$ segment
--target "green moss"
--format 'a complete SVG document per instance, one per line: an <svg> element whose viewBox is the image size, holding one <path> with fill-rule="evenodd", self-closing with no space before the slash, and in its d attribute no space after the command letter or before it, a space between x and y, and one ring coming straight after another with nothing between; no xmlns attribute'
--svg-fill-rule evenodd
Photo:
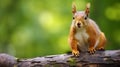
<svg viewBox="0 0 120 67"><path fill-rule="evenodd" d="M76 64L75 58L70 58L69 57L68 62L70 66L75 66Z"/></svg>

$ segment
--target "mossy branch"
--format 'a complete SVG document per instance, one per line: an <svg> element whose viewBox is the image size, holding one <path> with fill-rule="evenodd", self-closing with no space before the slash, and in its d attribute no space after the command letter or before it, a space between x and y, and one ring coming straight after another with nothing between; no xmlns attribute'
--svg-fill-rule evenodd
<svg viewBox="0 0 120 67"><path fill-rule="evenodd" d="M87 52L81 53L79 57L75 57L70 54L66 54L54 55L39 57L28 59L16 59L16 57L11 56L7 54L0 54L0 67L91 67L89 66L96 67L110 67L108 66L113 67L120 67L120 50L108 50L104 51L97 51L95 54L91 55L88 53Z"/></svg>

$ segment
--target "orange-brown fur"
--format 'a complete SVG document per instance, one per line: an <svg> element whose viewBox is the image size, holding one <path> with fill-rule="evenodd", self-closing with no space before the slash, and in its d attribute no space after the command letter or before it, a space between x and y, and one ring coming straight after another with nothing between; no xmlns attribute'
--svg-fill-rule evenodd
<svg viewBox="0 0 120 67"><path fill-rule="evenodd" d="M84 12L78 12L77 13L75 4L73 4L72 11L74 18L72 22L71 28L70 28L69 43L71 47L72 51L72 54L76 56L78 56L80 52L80 51L84 51L84 48L88 48L87 49L91 54L95 53L96 50L100 50L104 49L106 41L106 38L103 32L101 32L99 28L95 22L89 18L88 17L90 4L87 4L86 9ZM87 17L87 19L83 18L86 17Z"/></svg>

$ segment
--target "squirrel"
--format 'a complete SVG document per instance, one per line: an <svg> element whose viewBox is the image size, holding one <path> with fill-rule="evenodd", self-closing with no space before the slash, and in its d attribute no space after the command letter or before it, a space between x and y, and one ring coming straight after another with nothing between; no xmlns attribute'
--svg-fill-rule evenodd
<svg viewBox="0 0 120 67"><path fill-rule="evenodd" d="M94 54L96 50L103 50L105 49L106 39L106 38L103 32L101 32L100 28L98 26L95 21L94 21L88 17L90 12L90 3L87 3L86 8L84 11L78 11L76 10L76 6L74 2L72 5L72 8L73 18L72 23L70 29L69 39L68 37L69 43L70 45L72 50L72 54L75 56L79 56L80 54L80 52L88 51L90 54Z"/></svg>

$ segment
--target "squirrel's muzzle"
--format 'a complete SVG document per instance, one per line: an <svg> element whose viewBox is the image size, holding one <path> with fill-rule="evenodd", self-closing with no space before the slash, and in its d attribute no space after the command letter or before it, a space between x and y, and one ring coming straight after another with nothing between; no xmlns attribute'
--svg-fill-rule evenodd
<svg viewBox="0 0 120 67"><path fill-rule="evenodd" d="M82 27L81 26L81 23L77 23L78 28Z"/></svg>

